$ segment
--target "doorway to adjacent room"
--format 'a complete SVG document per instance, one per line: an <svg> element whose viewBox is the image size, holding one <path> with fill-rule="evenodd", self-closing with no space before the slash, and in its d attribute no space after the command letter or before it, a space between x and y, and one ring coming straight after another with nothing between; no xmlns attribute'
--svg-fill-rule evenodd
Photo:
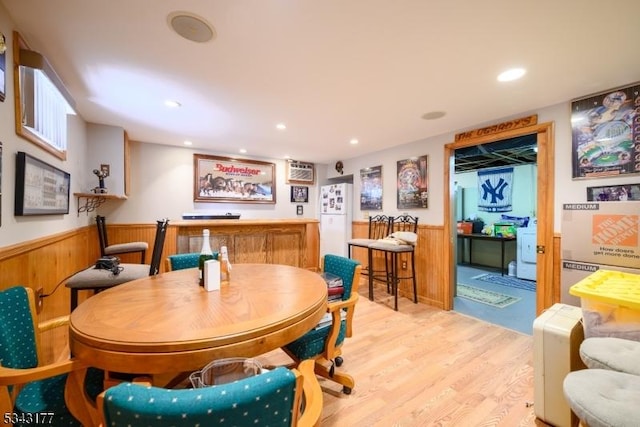
<svg viewBox="0 0 640 427"><path fill-rule="evenodd" d="M455 254L455 273L453 309L463 314L528 334L532 334L532 325L536 310L536 266L535 241L536 225L537 139L535 133L510 139L456 149L454 155L454 198L455 221L461 226L458 232ZM514 227L505 225L501 231L492 225L501 223L514 224ZM500 240L503 236L501 232L510 240Z"/></svg>
<svg viewBox="0 0 640 427"><path fill-rule="evenodd" d="M512 323L511 329L521 330L526 333L530 330L527 324L532 322L536 315L552 303L553 223L553 145L553 123L545 123L497 133L477 135L445 145L446 168L445 173L445 233L446 238L445 290L450 298L445 303L446 309L462 310L462 304L458 302L457 290L458 276L463 277L470 282L485 274L496 274L496 268L486 268L470 265L468 269L458 269L455 185L456 150L468 150L471 146L480 152L486 145L516 138L523 138L529 135L539 150L536 155L537 169L535 199L537 222L536 250L537 254L536 273L537 278L535 292L524 289L514 289L508 292L492 286L502 286L496 282L487 282L489 286L484 286L485 293L478 298L484 298L493 303L500 297L493 294L503 294L514 297L515 302L507 302L500 310L501 315L495 316L483 306L474 307L475 313L469 308L469 314L475 317L485 317L488 322L503 324L497 319L508 320L510 311L523 313L524 320L517 319L520 324ZM465 297L464 305L481 304ZM498 305L506 303L498 301ZM529 308L524 308L523 303Z"/></svg>

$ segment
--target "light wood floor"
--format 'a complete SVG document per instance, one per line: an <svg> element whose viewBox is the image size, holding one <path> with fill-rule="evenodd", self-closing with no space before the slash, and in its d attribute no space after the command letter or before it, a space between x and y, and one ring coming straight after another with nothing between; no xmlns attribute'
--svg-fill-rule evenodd
<svg viewBox="0 0 640 427"><path fill-rule="evenodd" d="M351 395L341 394L341 386L326 380L320 380L325 395L321 426L465 426L546 426L536 419L532 405L534 392L532 337L450 311L444 311L421 304L414 304L406 298L400 298L398 313L393 310L393 300L382 287L375 289L376 302L368 301L366 286L360 286L360 298L356 310L353 337L346 340L343 349L344 363L341 368L354 376L356 385ZM264 364L288 364L288 357L279 350L260 357Z"/></svg>

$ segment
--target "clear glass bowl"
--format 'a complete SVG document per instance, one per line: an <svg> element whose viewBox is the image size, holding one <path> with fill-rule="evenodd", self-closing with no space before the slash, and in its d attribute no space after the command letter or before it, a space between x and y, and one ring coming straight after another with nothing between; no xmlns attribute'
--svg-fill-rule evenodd
<svg viewBox="0 0 640 427"><path fill-rule="evenodd" d="M260 374L262 370L262 366L258 361L248 358L225 358L227 359L214 360L203 368L190 374L189 379L194 389L229 383Z"/></svg>

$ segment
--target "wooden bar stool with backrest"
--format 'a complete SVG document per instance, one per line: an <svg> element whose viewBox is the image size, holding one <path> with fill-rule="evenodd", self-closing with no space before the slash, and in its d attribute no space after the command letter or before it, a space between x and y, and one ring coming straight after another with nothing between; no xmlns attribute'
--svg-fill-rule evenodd
<svg viewBox="0 0 640 427"><path fill-rule="evenodd" d="M392 229L392 233L387 237L369 245L369 264L373 263L373 252L378 251L383 252L385 259L385 266L388 258L391 267L388 275L386 275L386 282L394 296L394 308L397 312L398 306L398 287L400 280L407 279L411 279L413 287L414 303L417 303L417 289L415 265L415 248L417 241L418 217L414 217L407 214L404 214L396 217L392 217L391 225ZM399 272L400 254L409 254L411 266L410 274L402 276ZM373 292L373 287L374 275L369 275L369 284L370 296Z"/></svg>
<svg viewBox="0 0 640 427"><path fill-rule="evenodd" d="M151 264L135 264L125 263L114 266L112 269L97 269L93 266L79 272L70 277L65 284L71 291L71 311L73 311L77 305L78 299L78 292L81 290L91 290L95 293L139 278L155 275L159 273L162 254L169 219L157 220Z"/></svg>
<svg viewBox="0 0 640 427"><path fill-rule="evenodd" d="M122 254L141 252L141 264L145 263L146 252L148 248L147 242L140 241L136 242L121 243L109 245L106 223L106 219L104 216L96 215L96 221L101 254L102 257L109 256L114 256Z"/></svg>

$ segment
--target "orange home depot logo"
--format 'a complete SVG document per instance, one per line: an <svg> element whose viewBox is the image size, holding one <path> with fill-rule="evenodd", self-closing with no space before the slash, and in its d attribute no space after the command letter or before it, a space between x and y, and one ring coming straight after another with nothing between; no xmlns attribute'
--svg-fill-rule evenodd
<svg viewBox="0 0 640 427"><path fill-rule="evenodd" d="M627 246L634 247L638 246L638 230L640 222L640 215L601 215L595 214L593 217L592 242L597 244L619 246Z"/></svg>

